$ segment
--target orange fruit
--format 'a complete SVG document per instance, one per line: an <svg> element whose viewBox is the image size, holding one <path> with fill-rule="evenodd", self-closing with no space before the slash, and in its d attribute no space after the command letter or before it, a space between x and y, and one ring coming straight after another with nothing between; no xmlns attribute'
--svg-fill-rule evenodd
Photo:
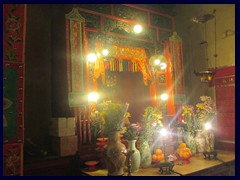
<svg viewBox="0 0 240 180"><path fill-rule="evenodd" d="M184 151L180 151L179 156L182 157L183 157Z"/></svg>
<svg viewBox="0 0 240 180"><path fill-rule="evenodd" d="M162 156L163 155L157 155L157 162L160 162L162 159L161 160Z"/></svg>
<svg viewBox="0 0 240 180"><path fill-rule="evenodd" d="M160 161L164 159L164 154L161 155L161 160Z"/></svg>
<svg viewBox="0 0 240 180"><path fill-rule="evenodd" d="M184 150L182 148L178 148L177 151L179 155L180 151Z"/></svg>
<svg viewBox="0 0 240 180"><path fill-rule="evenodd" d="M186 143L180 143L179 147L182 148L186 148Z"/></svg>
<svg viewBox="0 0 240 180"><path fill-rule="evenodd" d="M189 152L189 156L192 156L192 152L190 150Z"/></svg>
<svg viewBox="0 0 240 180"><path fill-rule="evenodd" d="M152 159L155 163L157 160L157 155L155 154L152 155Z"/></svg>
<svg viewBox="0 0 240 180"><path fill-rule="evenodd" d="M183 154L183 158L188 159L190 156L191 155L187 152L186 152L184 153Z"/></svg>
<svg viewBox="0 0 240 180"><path fill-rule="evenodd" d="M162 154L162 150L160 149L156 149L155 151L157 155L161 155Z"/></svg>

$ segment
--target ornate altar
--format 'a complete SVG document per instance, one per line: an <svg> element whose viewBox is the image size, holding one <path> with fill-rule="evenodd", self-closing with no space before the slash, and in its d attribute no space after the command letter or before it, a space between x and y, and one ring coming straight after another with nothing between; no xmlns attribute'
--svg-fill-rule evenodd
<svg viewBox="0 0 240 180"><path fill-rule="evenodd" d="M183 79L184 75L181 69L183 69L183 59L181 39L175 31L174 17L135 6L126 4L104 4L96 6L80 4L68 14L66 14L67 65L68 79L69 106L74 108L79 146L82 144L87 144L92 142L91 129L91 122L88 117L94 105L87 103L87 94L91 92L97 92L101 94L102 100L110 100L127 101L133 106L132 112L138 109L140 113L144 106L151 105L161 109L166 116L174 116L176 112L181 105L184 98L184 83ZM154 58L162 59L161 61L165 63L164 68L158 67L154 64ZM142 26L143 31L138 34L133 31L134 26L138 24ZM159 99L162 94L168 94L168 100L166 101ZM146 97L147 101L142 103L135 100L141 97ZM88 56L94 56L94 62L87 61ZM137 111L133 113L136 122L138 120ZM107 56L101 51L108 47ZM141 82L138 78L141 77Z"/></svg>

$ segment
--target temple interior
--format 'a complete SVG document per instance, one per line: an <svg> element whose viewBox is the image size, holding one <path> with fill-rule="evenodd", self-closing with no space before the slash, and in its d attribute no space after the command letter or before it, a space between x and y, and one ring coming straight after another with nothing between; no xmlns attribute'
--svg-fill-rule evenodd
<svg viewBox="0 0 240 180"><path fill-rule="evenodd" d="M3 176L10 176L192 176L235 176L235 12L235 4L3 4Z"/></svg>

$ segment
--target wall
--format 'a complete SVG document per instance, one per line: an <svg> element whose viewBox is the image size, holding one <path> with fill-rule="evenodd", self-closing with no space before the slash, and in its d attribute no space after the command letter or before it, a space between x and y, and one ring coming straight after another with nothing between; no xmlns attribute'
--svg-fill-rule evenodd
<svg viewBox="0 0 240 180"><path fill-rule="evenodd" d="M194 104L198 101L198 97L204 94L209 95L215 99L214 88L209 88L208 83L201 83L199 77L196 77L193 72L194 70L198 71L205 70L208 68L215 68L215 60L214 56L215 52L214 23L214 19L209 20L206 24L206 39L208 43L208 50L206 54L204 47L200 45L200 41L205 40L204 35L204 24L197 24L191 21L191 18L207 13L211 14L215 8L216 10L216 16L217 20L216 24L216 35L217 43L216 50L217 58L216 63L216 67L220 67L229 66L235 65L235 34L231 35L233 36L224 37L224 32L231 30L235 31L235 5L229 4L186 4L182 5L179 5L178 15L175 17L176 23L176 29L178 33L183 40L184 58L185 72L186 93L190 103ZM206 57L209 58L208 62Z"/></svg>
<svg viewBox="0 0 240 180"><path fill-rule="evenodd" d="M27 7L26 41L26 47L25 90L25 138L29 138L36 144L45 146L48 142L48 133L49 119L52 117L71 116L71 113L68 107L67 100L67 88L66 61L65 54L66 50L65 33L65 14L71 11L73 5L56 5L46 4L48 5L40 4L29 5Z"/></svg>
<svg viewBox="0 0 240 180"><path fill-rule="evenodd" d="M26 60L25 73L25 109L25 138L31 138L35 143L40 144L44 142L43 138L48 131L48 123L47 121L51 115L51 34L50 29L51 25L50 12L50 5L27 5L27 13L26 36Z"/></svg>
<svg viewBox="0 0 240 180"><path fill-rule="evenodd" d="M202 4L200 5L180 5L181 13L176 18L176 23L177 31L183 39L184 57L184 61L186 70L185 77L187 97L192 97L189 101L192 105L198 101L198 97L202 95L210 95L215 100L217 108L217 120L214 126L215 128L216 148L226 150L235 151L235 69L235 4L216 4L210 5ZM204 24L197 24L192 22L191 18L201 14L212 13L215 8L216 10L216 55L217 53L216 66L218 69L214 79L215 86L211 86L207 83L201 83L199 77L196 77L193 73L194 68L198 71L216 67L215 66L215 60L214 56L215 52L215 46L214 19L210 20L206 23L206 30L208 46L207 55L199 44L204 38ZM227 31L231 34L226 35ZM208 57L208 62L206 59Z"/></svg>

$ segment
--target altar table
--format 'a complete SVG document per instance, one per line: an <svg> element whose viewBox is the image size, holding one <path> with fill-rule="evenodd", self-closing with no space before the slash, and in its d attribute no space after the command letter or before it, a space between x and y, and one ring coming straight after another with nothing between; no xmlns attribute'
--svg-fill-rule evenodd
<svg viewBox="0 0 240 180"><path fill-rule="evenodd" d="M131 176L235 176L235 152L216 150L218 154L217 155L217 159L204 159L204 155L201 153L199 153L194 156L190 158L190 163L188 164L183 164L179 161L174 162L173 172L170 174L161 174L158 167L151 166L151 167L145 169L141 169L140 168L138 172L131 173ZM87 176L107 176L107 170L105 169L98 169L94 171L88 171L88 169L82 169L82 173ZM126 176L129 174L125 171L124 176Z"/></svg>

